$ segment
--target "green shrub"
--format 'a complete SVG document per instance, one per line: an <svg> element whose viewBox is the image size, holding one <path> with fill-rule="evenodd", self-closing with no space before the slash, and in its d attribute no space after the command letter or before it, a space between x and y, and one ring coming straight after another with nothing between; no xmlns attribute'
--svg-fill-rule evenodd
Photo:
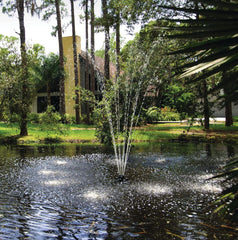
<svg viewBox="0 0 238 240"><path fill-rule="evenodd" d="M61 121L61 117L59 113L55 112L55 110L53 106L48 106L46 112L40 114L39 117L39 123L46 125L52 125L57 124Z"/></svg>
<svg viewBox="0 0 238 240"><path fill-rule="evenodd" d="M101 143L109 145L113 144L112 143L112 137L111 135L109 123L105 112L105 109L99 104L94 110L93 115L93 119L94 123L96 126L96 137L100 142Z"/></svg>
<svg viewBox="0 0 238 240"><path fill-rule="evenodd" d="M39 115L38 113L29 113L28 116L28 121L31 123L39 123L39 118L40 120Z"/></svg>
<svg viewBox="0 0 238 240"><path fill-rule="evenodd" d="M161 108L161 110L160 117L161 121L179 121L180 119L180 115L176 110L169 107L163 107L165 108Z"/></svg>
<svg viewBox="0 0 238 240"><path fill-rule="evenodd" d="M65 114L63 118L64 118L64 121L63 122L67 124L72 124L76 123L76 117L68 114Z"/></svg>
<svg viewBox="0 0 238 240"><path fill-rule="evenodd" d="M180 115L176 110L169 107L165 107L160 109L154 106L149 108L146 113L147 118L147 122L151 122L162 121L179 121L181 119Z"/></svg>
<svg viewBox="0 0 238 240"><path fill-rule="evenodd" d="M151 107L147 110L146 114L147 120L147 122L151 122L150 123L155 121L159 121L160 119L160 109L154 106L152 107Z"/></svg>
<svg viewBox="0 0 238 240"><path fill-rule="evenodd" d="M46 112L39 114L39 118L40 128L43 130L47 130L50 134L50 131L54 131L56 135L57 134L66 134L66 129L67 131L68 127L66 124L62 124L61 119L61 117L59 113L55 112L55 110L53 106L48 106Z"/></svg>

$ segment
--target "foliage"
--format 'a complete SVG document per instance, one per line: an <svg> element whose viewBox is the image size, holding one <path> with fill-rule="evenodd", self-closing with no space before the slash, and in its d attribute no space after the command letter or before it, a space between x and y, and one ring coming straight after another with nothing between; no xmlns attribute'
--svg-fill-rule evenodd
<svg viewBox="0 0 238 240"><path fill-rule="evenodd" d="M46 112L39 114L39 122L42 130L55 131L59 134L63 134L67 128L67 125L65 124L61 124L61 118L62 116L57 112L55 112L55 110L53 106L47 106L47 108Z"/></svg>
<svg viewBox="0 0 238 240"><path fill-rule="evenodd" d="M1 91L0 99L1 113L0 119L4 117L5 118L10 115L11 112L13 112L13 109L12 109L15 104L10 104L9 99L12 103L16 103L16 98L13 98L14 94L17 96L18 89L17 82L20 72L19 67L20 69L20 57L17 50L18 39L16 38L10 37L6 37L2 35L0 35L0 73L1 71L0 80L0 93Z"/></svg>
<svg viewBox="0 0 238 240"><path fill-rule="evenodd" d="M164 36L165 32L161 31L154 31L154 28L159 24L162 30L168 23L167 21L161 22L151 21L136 35L135 39L128 42L122 50L122 68L126 73L128 66L127 62L131 54L131 49L139 45L138 50L143 49L146 55L150 54L150 64L149 64L146 78L150 80L150 89L149 87L150 94L146 99L146 109L152 105L159 107L163 107L168 106L178 111L182 116L193 115L197 106L197 101L198 97L197 88L185 85L185 81L178 78L175 71L179 61L184 58L184 55L169 55L169 49L185 45L184 41L173 39L168 39L164 40Z"/></svg>
<svg viewBox="0 0 238 240"><path fill-rule="evenodd" d="M73 116L69 114L66 113L63 117L64 121L62 121L66 124L72 124L76 123L76 119L75 116Z"/></svg>
<svg viewBox="0 0 238 240"><path fill-rule="evenodd" d="M151 107L147 110L146 114L147 116L147 120L148 122L165 121L179 121L180 119L180 115L176 110L171 108L167 106L165 107L160 109L156 107Z"/></svg>
<svg viewBox="0 0 238 240"><path fill-rule="evenodd" d="M0 99L1 113L0 119L7 120L11 120L13 115L20 115L23 111L29 112L29 106L33 99L35 91L35 82L34 71L35 67L40 65L41 59L44 51L43 47L39 45L35 45L27 48L27 63L29 75L28 76L28 90L25 94L27 99L27 106L23 105L22 102L23 89L22 84L21 77L20 77L22 73L21 58L17 45L19 44L17 38L0 35L0 73L1 71L0 80L0 93L1 91ZM13 118L20 121L20 117Z"/></svg>
<svg viewBox="0 0 238 240"><path fill-rule="evenodd" d="M180 116L178 112L176 110L172 109L169 107L165 107L161 109L161 120L164 121L178 121L180 120Z"/></svg>
<svg viewBox="0 0 238 240"><path fill-rule="evenodd" d="M110 36L110 51L109 49L110 62L112 62L112 63L116 64L116 41L115 37L116 39L116 34L113 32ZM95 56L97 56L103 59L105 58L105 50L103 46L102 47L102 48L98 50L95 51ZM122 46L124 43L124 38L122 37L120 37L120 42Z"/></svg>
<svg viewBox="0 0 238 240"><path fill-rule="evenodd" d="M110 131L110 127L108 121L104 100L97 104L95 110L94 108L93 117L94 123L96 126L96 137L100 142L101 143L108 145L111 145L112 143L112 136Z"/></svg>
<svg viewBox="0 0 238 240"><path fill-rule="evenodd" d="M179 13L185 13L189 15L189 17L183 18L171 19L170 22L177 22L177 26L166 28L173 31L173 34L168 34L168 37L183 39L193 39L195 40L185 47L173 52L173 54L186 54L185 62L183 62L182 67L183 72L180 76L181 78L193 76L193 79L186 82L197 82L204 83L209 77L214 76L221 75L220 79L215 88L217 90L224 89L224 105L233 101L237 101L238 81L238 50L238 1L227 1L219 0L215 1L205 0L193 0L186 3L185 7L167 6L163 8L175 11ZM224 210L224 213L234 215L237 221L237 210L233 209L237 207L237 185L232 185L223 194L223 195L220 199L222 204L218 210ZM237 172L233 168L222 175L225 176L230 180L237 181ZM231 114L227 114L227 122L229 122L228 116L232 117Z"/></svg>
<svg viewBox="0 0 238 240"><path fill-rule="evenodd" d="M52 106L48 106L46 112L40 114L39 118L39 122L42 124L47 125L54 125L59 123L61 119L60 115L56 112L55 111L54 107Z"/></svg>
<svg viewBox="0 0 238 240"><path fill-rule="evenodd" d="M61 76L65 73L60 71L59 62L59 57L57 54L51 53L47 56L43 55L41 58L41 64L36 65L34 69L33 75L36 87L36 90L39 91L44 87L47 85L49 91L58 91L59 89L59 80Z"/></svg>
<svg viewBox="0 0 238 240"><path fill-rule="evenodd" d="M182 67L184 71L181 77L185 77L194 75L193 81L200 81L216 74L226 72L227 74L225 81L220 81L216 89L224 88L229 84L229 95L230 99L235 100L237 99L237 92L238 86L237 79L237 67L238 59L237 50L238 26L237 22L238 6L238 1L227 1L219 0L215 1L203 0L193 0L191 5L187 5L187 7L179 8L168 6L165 8L181 13L188 13L191 17L184 19L172 19L173 22L177 20L180 24L170 29L175 30L174 34L170 35L171 38L195 39L196 41L186 47L172 53L175 54L186 54L187 63L185 62Z"/></svg>
<svg viewBox="0 0 238 240"><path fill-rule="evenodd" d="M90 108L94 108L96 101L95 96L92 91L89 90L81 87L82 86L77 86L76 89L79 93L80 97L79 102L80 100L79 105L86 103L89 104ZM72 97L75 98L75 96Z"/></svg>
<svg viewBox="0 0 238 240"><path fill-rule="evenodd" d="M238 158L234 158L232 162L226 165L224 169L224 172L216 176L216 178L225 178L224 182L227 184L227 185L216 202L219 206L215 211L216 212L220 213L222 216L235 223L237 223L238 219L238 208L237 210L238 202Z"/></svg>
<svg viewBox="0 0 238 240"><path fill-rule="evenodd" d="M175 84L170 84L163 87L164 91L163 98L161 101L161 105L164 106L168 106L172 108L177 110L180 113L186 113L191 116L194 114L194 110L196 106L197 102L197 98L195 99L196 94L195 91L191 91L191 87L190 90L178 82L173 83Z"/></svg>
<svg viewBox="0 0 238 240"><path fill-rule="evenodd" d="M85 115L81 115L80 117L80 121L86 123L92 123L94 122L93 118L93 114L95 107L96 101L95 96L93 92L78 85L76 88L75 88L79 95L78 107L81 108L81 106L85 106L85 107L90 109L90 113ZM73 97L74 101L76 98L76 94L74 94ZM77 106L77 104L75 104L75 109Z"/></svg>
<svg viewBox="0 0 238 240"><path fill-rule="evenodd" d="M154 106L154 107L147 108L149 109L146 111L147 121L150 123L157 121L161 120L160 119L159 116L160 118L160 113L161 113L159 108L158 108Z"/></svg>
<svg viewBox="0 0 238 240"><path fill-rule="evenodd" d="M39 123L40 119L40 114L36 113L29 113L28 116L28 122L33 123Z"/></svg>

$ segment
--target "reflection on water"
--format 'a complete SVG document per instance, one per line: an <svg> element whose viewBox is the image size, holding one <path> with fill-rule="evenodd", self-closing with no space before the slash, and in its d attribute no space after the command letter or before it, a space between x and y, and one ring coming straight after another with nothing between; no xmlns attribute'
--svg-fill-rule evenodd
<svg viewBox="0 0 238 240"><path fill-rule="evenodd" d="M159 143L134 146L127 170L127 181L121 184L116 181L116 168L111 149L95 146L66 145L56 146L27 147L19 146L0 146L0 239L126 239L235 239L235 233L230 234L226 229L221 229L222 221L212 214L212 207L210 203L214 201L216 194L222 191L222 183L211 178L230 156L235 156L238 148L233 146L198 144Z"/></svg>

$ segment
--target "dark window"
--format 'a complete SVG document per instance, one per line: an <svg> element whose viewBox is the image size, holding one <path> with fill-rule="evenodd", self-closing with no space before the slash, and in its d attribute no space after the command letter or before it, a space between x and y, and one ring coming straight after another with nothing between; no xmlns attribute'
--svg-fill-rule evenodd
<svg viewBox="0 0 238 240"><path fill-rule="evenodd" d="M37 100L37 113L41 113L46 111L47 105L47 97L38 97Z"/></svg>
<svg viewBox="0 0 238 240"><path fill-rule="evenodd" d="M52 96L51 99L51 105L53 105L56 111L59 112L59 107L60 97L58 96Z"/></svg>
<svg viewBox="0 0 238 240"><path fill-rule="evenodd" d="M47 97L38 97L37 100L37 113L41 113L46 111L47 107ZM51 96L51 105L53 105L56 111L59 112L59 104L60 100L59 96Z"/></svg>

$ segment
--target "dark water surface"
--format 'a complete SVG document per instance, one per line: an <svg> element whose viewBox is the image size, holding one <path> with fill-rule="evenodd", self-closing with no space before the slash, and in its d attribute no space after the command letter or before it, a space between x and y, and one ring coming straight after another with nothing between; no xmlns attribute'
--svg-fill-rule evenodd
<svg viewBox="0 0 238 240"><path fill-rule="evenodd" d="M28 147L20 146L0 146L0 239L114 239L119 240L142 239L235 239L234 234L229 234L230 230L220 225L225 225L223 221L212 214L213 208L211 204L222 189L222 183L217 180L208 180L225 164L229 157L237 155L238 150L237 146L228 146L221 144L202 144L159 143L155 144L144 144L133 148L126 174L128 180L122 184L116 181L117 174L112 152L105 148L98 146L65 145L55 146Z"/></svg>

